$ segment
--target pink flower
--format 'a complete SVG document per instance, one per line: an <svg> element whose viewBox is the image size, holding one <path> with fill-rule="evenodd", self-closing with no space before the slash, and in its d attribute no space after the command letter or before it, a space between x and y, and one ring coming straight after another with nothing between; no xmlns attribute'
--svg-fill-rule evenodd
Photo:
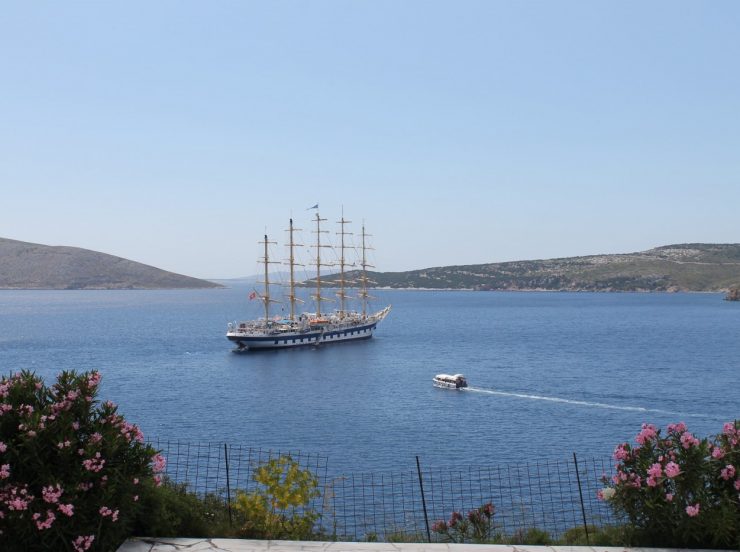
<svg viewBox="0 0 740 552"><path fill-rule="evenodd" d="M74 506L71 504L60 504L62 503L58 504L58 510L64 514L70 517L74 514Z"/></svg>
<svg viewBox="0 0 740 552"><path fill-rule="evenodd" d="M736 432L735 428L735 424L732 422L728 422L723 425L723 434L729 436L733 436Z"/></svg>
<svg viewBox="0 0 740 552"><path fill-rule="evenodd" d="M712 451L712 458L716 459L720 459L724 457L725 454L721 448L722 447L714 447Z"/></svg>
<svg viewBox="0 0 740 552"><path fill-rule="evenodd" d="M680 422L676 424L668 424L667 428L669 432L673 432L682 433L686 431L687 427L684 422Z"/></svg>
<svg viewBox="0 0 740 552"><path fill-rule="evenodd" d="M102 440L102 436L99 432L95 432L90 436L90 440L93 444L97 443Z"/></svg>
<svg viewBox="0 0 740 552"><path fill-rule="evenodd" d="M76 421L72 423L72 426L75 431L79 430L80 426L79 422Z"/></svg>
<svg viewBox="0 0 740 552"><path fill-rule="evenodd" d="M25 499L21 497L15 497L11 499L6 499L6 503L10 511L11 510L20 511L27 510L28 505L31 499Z"/></svg>
<svg viewBox="0 0 740 552"><path fill-rule="evenodd" d="M97 387L101 379L101 375L97 372L92 372L92 373L88 379L87 383L89 387L93 387L91 388Z"/></svg>
<svg viewBox="0 0 740 552"><path fill-rule="evenodd" d="M166 461L165 457L158 453L152 457L153 466L152 470L156 473L159 473L165 470L166 465Z"/></svg>
<svg viewBox="0 0 740 552"><path fill-rule="evenodd" d="M133 484L136 485L140 484L139 483L139 478L134 478L133 480Z"/></svg>
<svg viewBox="0 0 740 552"><path fill-rule="evenodd" d="M63 490L58 483L55 487L50 486L42 488L42 493L44 501L51 504L57 503L59 498L63 494Z"/></svg>
<svg viewBox="0 0 740 552"><path fill-rule="evenodd" d="M646 482L649 487L653 487L657 486L657 482L655 478L652 476L648 476Z"/></svg>
<svg viewBox="0 0 740 552"><path fill-rule="evenodd" d="M118 518L119 512L119 510L112 510L109 508L104 506L99 509L100 516L105 517L109 517L110 515L112 522L116 522Z"/></svg>
<svg viewBox="0 0 740 552"><path fill-rule="evenodd" d="M700 505L701 504L697 503L693 506L690 505L685 508L686 514L690 517L695 517L699 514L700 506Z"/></svg>
<svg viewBox="0 0 740 552"><path fill-rule="evenodd" d="M450 522L449 520L448 524L451 528L456 526L458 521L462 521L463 518L461 513L454 511L453 511L451 515Z"/></svg>
<svg viewBox="0 0 740 552"><path fill-rule="evenodd" d="M648 470L647 474L653 477L653 478L657 478L661 477L662 473L662 467L660 463L654 463ZM650 485L653 486L655 485Z"/></svg>
<svg viewBox="0 0 740 552"><path fill-rule="evenodd" d="M433 523L431 527L431 530L437 533L439 533L443 532L447 530L447 526L446 522L442 520L438 520Z"/></svg>
<svg viewBox="0 0 740 552"><path fill-rule="evenodd" d="M628 444L624 443L617 446L614 451L613 456L615 460L620 461L624 460L629 457L629 451L626 449L627 445Z"/></svg>
<svg viewBox="0 0 740 552"><path fill-rule="evenodd" d="M94 472L98 472L103 469L106 461L100 458L102 457L98 451L93 458L84 460L82 463L86 470Z"/></svg>
<svg viewBox="0 0 740 552"><path fill-rule="evenodd" d="M738 491L740 491L740 479L737 479L734 484L734 488Z"/></svg>
<svg viewBox="0 0 740 552"><path fill-rule="evenodd" d="M3 464L0 468L0 479L7 479L10 475L10 465L8 464Z"/></svg>
<svg viewBox="0 0 740 552"><path fill-rule="evenodd" d="M666 477L670 478L674 478L681 473L680 467L674 462L670 462L665 466L665 471Z"/></svg>
<svg viewBox="0 0 740 552"><path fill-rule="evenodd" d="M0 453L2 453L6 452L7 448L7 445L1 441L0 442Z"/></svg>
<svg viewBox="0 0 740 552"><path fill-rule="evenodd" d="M725 468L721 470L721 475L722 479L727 480L728 480L734 477L736 472L735 468L732 464L728 464Z"/></svg>
<svg viewBox="0 0 740 552"><path fill-rule="evenodd" d="M665 495L666 501L671 502L673 501L674 495L670 493L668 493Z"/></svg>
<svg viewBox="0 0 740 552"><path fill-rule="evenodd" d="M53 511L47 509L47 519L42 522L40 520L41 514L35 513L32 517L35 522L37 527L39 531L49 529L52 525L56 518L56 517Z"/></svg>
<svg viewBox="0 0 740 552"><path fill-rule="evenodd" d="M138 495L134 495L133 497L133 501L135 502L139 500L139 496Z"/></svg>
<svg viewBox="0 0 740 552"><path fill-rule="evenodd" d="M657 437L657 431L655 427L651 424L642 424L642 429L635 439L638 444L643 445Z"/></svg>
<svg viewBox="0 0 740 552"><path fill-rule="evenodd" d="M684 432L680 437L680 441L684 449L689 449L692 445L695 446L699 445L699 440L695 438L692 434L688 432Z"/></svg>
<svg viewBox="0 0 740 552"><path fill-rule="evenodd" d="M92 544L95 539L94 535L87 536L80 536L75 539L72 543L76 552L85 552L90 548Z"/></svg>

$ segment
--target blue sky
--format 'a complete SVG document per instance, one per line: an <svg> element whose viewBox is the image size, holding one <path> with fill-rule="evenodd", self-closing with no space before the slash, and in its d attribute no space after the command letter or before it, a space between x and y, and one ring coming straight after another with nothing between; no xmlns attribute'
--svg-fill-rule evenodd
<svg viewBox="0 0 740 552"><path fill-rule="evenodd" d="M374 238L376 267L383 270L632 251L679 242L740 242L740 2L729 2L338 1L246 2L4 2L0 22L0 236L25 241L90 248L198 277L233 277L255 273L259 239L265 231L281 240L290 215L308 229L308 207L318 202L325 218L365 221Z"/></svg>

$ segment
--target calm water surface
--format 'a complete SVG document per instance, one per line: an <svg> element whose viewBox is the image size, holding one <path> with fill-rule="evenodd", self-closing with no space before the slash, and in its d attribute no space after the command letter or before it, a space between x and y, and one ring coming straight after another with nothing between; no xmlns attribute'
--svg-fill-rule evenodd
<svg viewBox="0 0 740 552"><path fill-rule="evenodd" d="M258 447L328 453L330 470L339 472L411 468L417 453L427 465L491 464L543 457L567 458L574 450L583 455L608 454L617 442L632 438L644 421L661 425L682 420L701 436L719 432L723 422L740 416L740 307L716 294L620 294L379 291L376 306L392 303L394 308L371 341L285 351L235 354L224 336L227 322L250 316L247 287L222 290L192 291L0 291L0 359L4 373L27 368L51 381L61 369L99 369L103 375L101 397L118 403L124 416L141 426L147 437L193 441L225 441ZM432 388L431 379L438 372L465 373L472 388L463 392Z"/></svg>

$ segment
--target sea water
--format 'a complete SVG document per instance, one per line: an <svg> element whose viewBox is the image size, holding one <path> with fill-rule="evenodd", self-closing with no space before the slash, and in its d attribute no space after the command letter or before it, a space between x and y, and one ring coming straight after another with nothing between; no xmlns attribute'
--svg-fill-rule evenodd
<svg viewBox="0 0 740 552"><path fill-rule="evenodd" d="M332 473L411 469L418 454L426 465L491 465L549 458L608 455L617 443L632 439L644 422L664 426L683 420L699 437L720 432L723 422L740 417L740 304L727 302L718 294L641 294L430 291L377 291L376 308L392 303L393 309L371 340L298 349L235 354L225 336L227 322L257 315L257 301L248 301L249 288L237 285L226 289L195 291L0 291L0 366L5 374L29 368L51 383L60 370L99 370L102 374L101 398L115 401L127 419L140 425L148 439L174 439L186 442L224 442L254 447L327 454ZM471 387L463 391L434 388L431 377L441 373L464 373Z"/></svg>

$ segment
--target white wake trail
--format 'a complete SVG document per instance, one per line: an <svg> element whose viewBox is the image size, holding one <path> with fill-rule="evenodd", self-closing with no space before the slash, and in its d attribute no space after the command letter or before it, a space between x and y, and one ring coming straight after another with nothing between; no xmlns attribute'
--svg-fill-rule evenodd
<svg viewBox="0 0 740 552"><path fill-rule="evenodd" d="M463 390L473 392L526 399L537 400L591 407L626 411L659 413L664 414L677 415L685 417L716 418L716 417L703 414L694 414L635 406L629 406L615 405L606 403L585 401L538 395L532 394L517 393L501 391L489 388L468 387Z"/></svg>

